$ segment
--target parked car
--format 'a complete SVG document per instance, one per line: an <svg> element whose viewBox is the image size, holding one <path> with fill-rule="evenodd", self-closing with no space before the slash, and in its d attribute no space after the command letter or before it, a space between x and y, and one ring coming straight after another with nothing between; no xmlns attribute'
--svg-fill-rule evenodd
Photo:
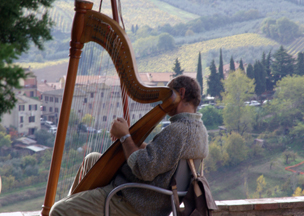
<svg viewBox="0 0 304 216"><path fill-rule="evenodd" d="M92 133L96 133L96 129L92 127L86 127L86 132Z"/></svg>
<svg viewBox="0 0 304 216"><path fill-rule="evenodd" d="M45 121L45 126L50 127L48 128L55 127L54 123L51 121Z"/></svg>
<svg viewBox="0 0 304 216"><path fill-rule="evenodd" d="M40 123L41 125L45 125L46 121L42 118L40 118Z"/></svg>
<svg viewBox="0 0 304 216"><path fill-rule="evenodd" d="M57 127L49 127L51 128L47 131L53 134L56 134L57 130Z"/></svg>
<svg viewBox="0 0 304 216"><path fill-rule="evenodd" d="M249 105L250 106L260 106L261 105L258 101L252 100Z"/></svg>

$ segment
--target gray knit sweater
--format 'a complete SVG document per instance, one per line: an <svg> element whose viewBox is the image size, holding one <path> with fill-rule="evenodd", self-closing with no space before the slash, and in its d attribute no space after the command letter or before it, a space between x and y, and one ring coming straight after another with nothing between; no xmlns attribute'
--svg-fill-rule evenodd
<svg viewBox="0 0 304 216"><path fill-rule="evenodd" d="M154 138L145 148L137 151L130 155L127 162L122 167L115 179L113 184L118 185L129 182L135 182L146 183L167 189L169 189L171 179L178 165L179 159L204 159L208 154L208 136L207 131L201 119L201 114L193 113L181 113L170 118L171 124L164 129L158 134ZM165 195L145 189L126 189L122 191L124 197L136 210L139 215L155 215L160 216L165 215L169 215L171 208L170 196Z"/></svg>

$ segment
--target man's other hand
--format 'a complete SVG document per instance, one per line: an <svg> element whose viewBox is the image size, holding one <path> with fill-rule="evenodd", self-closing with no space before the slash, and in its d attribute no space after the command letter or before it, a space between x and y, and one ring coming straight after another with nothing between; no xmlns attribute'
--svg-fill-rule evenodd
<svg viewBox="0 0 304 216"><path fill-rule="evenodd" d="M123 118L121 118L119 117L114 120L113 121L110 130L110 134L113 142L116 139L120 139L121 137L126 135L129 134L129 129L127 121Z"/></svg>

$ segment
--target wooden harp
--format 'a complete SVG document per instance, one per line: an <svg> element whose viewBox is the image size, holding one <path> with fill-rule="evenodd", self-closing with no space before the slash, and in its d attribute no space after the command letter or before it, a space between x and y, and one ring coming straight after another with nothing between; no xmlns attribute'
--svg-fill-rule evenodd
<svg viewBox="0 0 304 216"><path fill-rule="evenodd" d="M51 164L44 203L41 214L44 215L49 215L50 208L54 204L59 176L65 140L67 132L68 124L79 61L84 44L90 42L94 42L100 45L109 53L121 81L121 85L126 91L129 97L135 101L141 103L152 103L162 101L130 128L131 135L135 143L139 146L153 129L165 116L169 112L175 108L180 99L179 95L173 90L167 87L148 87L139 82L134 54L129 40L125 32L117 22L105 15L92 10L93 3L87 1L75 0L75 13L71 35L70 50L70 57L66 81L58 127L58 132L56 136ZM111 180L117 171L125 161L121 144L118 140L115 141L78 185L72 193L75 193L107 185Z"/></svg>

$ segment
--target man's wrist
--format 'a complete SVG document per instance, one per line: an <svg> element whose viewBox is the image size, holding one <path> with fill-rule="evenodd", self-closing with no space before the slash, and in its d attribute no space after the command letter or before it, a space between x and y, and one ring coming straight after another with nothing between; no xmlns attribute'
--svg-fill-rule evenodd
<svg viewBox="0 0 304 216"><path fill-rule="evenodd" d="M127 138L131 136L130 134L127 134L125 135L120 138L120 142L123 143Z"/></svg>

